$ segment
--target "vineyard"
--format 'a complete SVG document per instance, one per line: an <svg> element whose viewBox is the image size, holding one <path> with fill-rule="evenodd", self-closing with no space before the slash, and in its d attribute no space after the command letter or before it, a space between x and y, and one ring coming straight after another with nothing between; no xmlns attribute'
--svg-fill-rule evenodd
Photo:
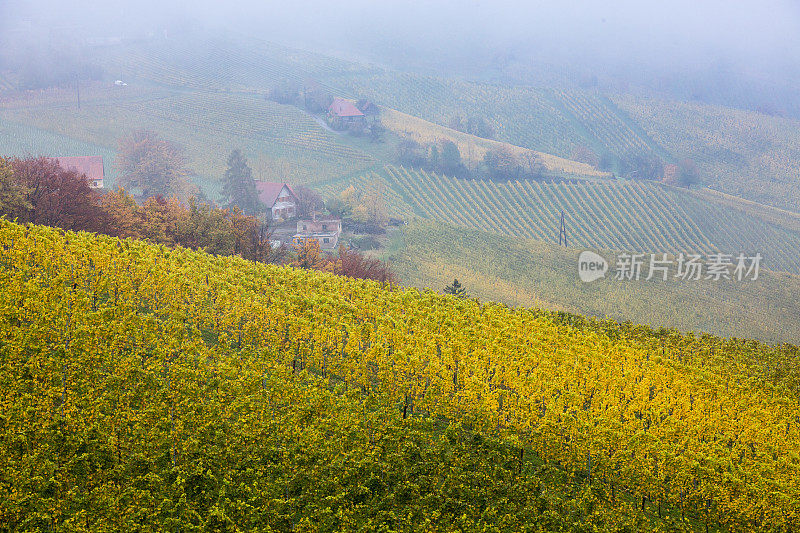
<svg viewBox="0 0 800 533"><path fill-rule="evenodd" d="M420 288L430 287L440 290L457 278L466 288L469 294L483 301L501 302L511 306L538 307L618 320L649 324L654 327L676 328L681 331L700 331L726 337L753 338L768 342L800 342L800 315L796 296L800 293L800 277L766 270L761 272L758 280L745 282L699 280L688 282L677 279L646 281L615 280L612 272L605 279L591 283L580 283L577 274L579 250L561 247L551 243L501 235L429 221L419 221L411 223L395 236L384 255L403 284Z"/></svg>
<svg viewBox="0 0 800 533"><path fill-rule="evenodd" d="M93 88L82 95L81 109L77 109L74 94L66 91L53 91L4 100L0 108L0 120L20 125L16 142L0 145L5 155L39 154L62 150L47 139L41 143L38 134L25 135L26 129L63 139L71 139L75 145L87 144L102 147L106 152L116 150L118 140L132 130L142 128L156 131L164 138L177 141L185 146L192 170L205 181L213 183L223 174L226 155L234 148L241 148L254 160L282 161L286 163L285 174L298 182L309 183L366 169L376 163L372 155L324 130L311 118L298 109L247 96L218 93L180 93L161 90L135 90L128 93L126 88ZM267 180L278 180L278 176L258 176Z"/></svg>
<svg viewBox="0 0 800 533"><path fill-rule="evenodd" d="M641 129L632 127L627 123L607 100L591 93L576 91L553 90L552 94L576 120L579 124L589 132L594 141L593 145L600 152L606 151L619 156L631 153L654 155L669 160L669 155L652 141Z"/></svg>
<svg viewBox="0 0 800 533"><path fill-rule="evenodd" d="M614 102L640 124L652 138L678 158L689 158L695 161L710 186L729 194L796 211L800 211L800 129L800 121L773 117L754 112L696 103L690 103L629 96L613 97Z"/></svg>
<svg viewBox="0 0 800 533"><path fill-rule="evenodd" d="M735 530L793 531L800 527L800 355L797 348L690 335L489 304L283 267L266 266L193 252L1 221L0 226L0 397L4 451L0 458L0 520L12 529L159 530L399 531L404 530Z"/></svg>
<svg viewBox="0 0 800 533"><path fill-rule="evenodd" d="M116 156L115 146L113 149L85 142L50 131L40 129L29 125L12 122L0 118L0 154L11 154L21 156L38 155L44 153L55 156L66 156L87 153L101 155L109 162L113 161ZM106 165L106 184L112 184L117 173L112 165Z"/></svg>
<svg viewBox="0 0 800 533"><path fill-rule="evenodd" d="M541 183L533 181L517 181L502 183L483 180L462 180L424 171L388 166L382 172L383 179L411 206L418 217L503 235L552 242L556 238L560 213L565 212L569 246L622 251L679 253L684 252L763 253L768 268L797 274L800 254L800 234L786 227L777 225L682 190L651 183L631 181L620 182ZM330 195L347 185L341 182L338 187L328 186L322 191Z"/></svg>
<svg viewBox="0 0 800 533"><path fill-rule="evenodd" d="M604 95L596 91L507 86L401 72L284 47L256 39L223 36L205 40L188 37L97 49L95 59L108 75L129 81L128 92L141 91L145 87L175 91L179 100L188 94L203 101L196 107L185 101L187 117L176 123L169 120L169 107L148 118L149 102L128 103L145 124L162 126L190 147L197 171L204 179L218 175L220 163L203 155L219 145L211 138L193 140L187 129L202 136L204 131L240 131L236 142L248 145L249 156L271 162L264 167L287 167L299 182L320 183L375 166L376 160L389 161L372 147L332 138L296 110L274 109L260 100L275 86L289 82L299 87L316 87L339 97L366 97L396 113L388 112L390 130L422 138L450 138L453 132L441 133L455 116L486 118L499 142L539 152L548 169L558 167L570 174L586 174L585 168L571 159L579 147L587 147L599 155L623 157L656 156L668 164L688 158L697 162L703 183L723 192L767 204L797 211L798 184L797 121L715 106L620 95ZM279 114L276 124L295 122L302 130L299 137L261 137L259 132L272 130L269 124L238 124L235 113L241 113L247 123L263 116L270 121ZM477 160L487 147L483 140L456 138L465 158ZM96 143L98 135L75 131L77 141ZM47 130L40 122L10 116L6 118ZM208 113L224 120L220 122L202 118ZM130 117L113 117L115 126ZM91 86L85 97L91 102Z"/></svg>
<svg viewBox="0 0 800 533"><path fill-rule="evenodd" d="M256 40L241 41L226 39L212 42L179 41L150 46L132 53L106 52L102 61L107 70L137 81L181 88L266 94L274 85L288 81L304 87L311 83L339 96L369 98L382 105L445 127L455 115L486 117L497 132L497 139L522 147L569 158L577 146L586 145L620 155L630 149L649 151L658 148L642 131L635 131L622 120L613 104L592 94L575 91L568 93L537 88L490 85L389 70L287 48Z"/></svg>
<svg viewBox="0 0 800 533"><path fill-rule="evenodd" d="M8 72L0 71L0 92L6 91L10 91L15 90L17 85L14 80L12 75L11 77Z"/></svg>

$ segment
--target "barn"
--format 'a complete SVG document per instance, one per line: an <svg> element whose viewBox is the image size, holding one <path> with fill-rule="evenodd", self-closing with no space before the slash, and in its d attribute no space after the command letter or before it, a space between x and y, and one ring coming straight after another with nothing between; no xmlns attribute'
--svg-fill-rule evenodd
<svg viewBox="0 0 800 533"><path fill-rule="evenodd" d="M353 103L347 100L339 98L335 98L328 109L328 119L332 127L339 129L346 129L351 127L362 126L366 124L366 117Z"/></svg>

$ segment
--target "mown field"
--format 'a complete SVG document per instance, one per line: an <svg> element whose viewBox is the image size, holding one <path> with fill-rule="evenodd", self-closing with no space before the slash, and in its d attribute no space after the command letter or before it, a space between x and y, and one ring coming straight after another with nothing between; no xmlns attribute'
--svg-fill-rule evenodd
<svg viewBox="0 0 800 533"><path fill-rule="evenodd" d="M800 353L796 346L775 346L588 320L577 316L486 304L370 282L109 238L0 221L0 438L6 444L0 458L0 521L12 530L100 530L445 531L579 531L690 530L792 531L800 527Z"/></svg>
<svg viewBox="0 0 800 533"><path fill-rule="evenodd" d="M784 226L683 190L646 182L609 182L541 183L526 180L501 183L484 180L462 180L424 171L389 166L378 172L372 172L361 177L321 186L320 191L329 196L348 186L364 187L377 181L395 192L386 201L400 217L412 211L415 216L448 225L466 227L497 234L557 243L560 215L564 212L569 246L574 247L650 253L710 253L715 251L731 254L760 252L765 258L764 265L771 270L800 273L800 235L792 225Z"/></svg>
<svg viewBox="0 0 800 533"><path fill-rule="evenodd" d="M578 250L526 238L504 236L467 228L426 221L417 221L397 232L381 256L389 261L403 284L440 291L456 278L465 286L469 294L483 301L497 301L513 306L533 306L599 317L691 331L705 332L726 337L755 338L770 342L800 342L800 305L797 300L800 289L800 276L763 270L757 280L686 281L670 277L666 283L660 279L645 281L646 268L640 280L614 280L613 264L605 279L589 283L582 283L578 276ZM607 259L613 259L613 253L602 252Z"/></svg>

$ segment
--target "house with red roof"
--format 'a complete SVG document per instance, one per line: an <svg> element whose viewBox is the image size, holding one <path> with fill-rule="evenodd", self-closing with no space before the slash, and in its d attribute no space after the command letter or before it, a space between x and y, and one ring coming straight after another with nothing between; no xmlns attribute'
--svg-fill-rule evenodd
<svg viewBox="0 0 800 533"><path fill-rule="evenodd" d="M101 190L104 186L104 162L102 156L75 156L73 157L57 157L53 158L61 167L68 171L74 171L87 177L90 187Z"/></svg>
<svg viewBox="0 0 800 533"><path fill-rule="evenodd" d="M273 182L255 181L260 201L267 207L267 211L273 220L287 220L295 217L297 212L297 206L298 200L296 195L288 183Z"/></svg>
<svg viewBox="0 0 800 533"><path fill-rule="evenodd" d="M328 121L334 129L347 129L353 127L364 126L366 122L366 116L351 102L341 98L335 98L328 108Z"/></svg>

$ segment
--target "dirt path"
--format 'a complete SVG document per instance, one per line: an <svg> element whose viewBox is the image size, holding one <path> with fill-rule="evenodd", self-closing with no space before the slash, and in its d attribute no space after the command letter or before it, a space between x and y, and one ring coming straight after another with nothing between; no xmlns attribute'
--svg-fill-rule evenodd
<svg viewBox="0 0 800 533"><path fill-rule="evenodd" d="M342 135L345 131L338 131L333 129L320 117L305 110L302 111L305 113L326 130L337 135Z"/></svg>

